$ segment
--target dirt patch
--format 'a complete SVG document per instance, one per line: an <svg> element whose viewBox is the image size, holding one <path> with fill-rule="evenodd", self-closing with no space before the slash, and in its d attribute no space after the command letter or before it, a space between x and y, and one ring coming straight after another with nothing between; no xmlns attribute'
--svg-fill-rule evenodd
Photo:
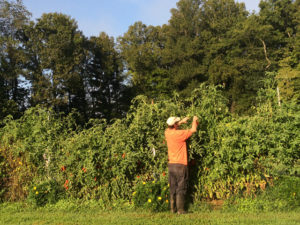
<svg viewBox="0 0 300 225"><path fill-rule="evenodd" d="M212 209L217 210L217 209L221 209L224 203L224 200L213 200L207 203L210 205L211 205Z"/></svg>

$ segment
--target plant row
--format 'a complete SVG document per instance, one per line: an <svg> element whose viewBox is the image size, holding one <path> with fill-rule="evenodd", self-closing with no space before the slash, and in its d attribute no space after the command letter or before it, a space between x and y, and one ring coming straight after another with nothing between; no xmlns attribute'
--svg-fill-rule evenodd
<svg viewBox="0 0 300 225"><path fill-rule="evenodd" d="M236 195L251 195L273 184L275 178L283 174L295 174L295 165L299 159L300 151L299 127L300 121L299 106L291 104L277 104L274 97L268 97L263 91L260 95L267 98L263 101L259 101L252 116L235 117L228 112L227 101L223 96L219 87L203 85L194 91L191 98L182 99L177 95L167 100L150 100L143 96L139 96L134 99L130 109L125 118L108 123L104 120L90 120L86 127L77 127L75 121L77 116L76 111L66 116L56 114L50 109L39 107L31 108L18 120L7 117L0 131L0 196L3 201L15 201L28 199L39 205L55 202L60 198L99 199L105 202L111 202L118 199L128 200L139 206L144 204L151 208L159 209L167 206L167 165L168 161L167 148L164 138L165 122L169 116L198 116L200 121L197 132L188 140L190 184L189 182L189 193L193 201L212 199L226 199Z"/></svg>

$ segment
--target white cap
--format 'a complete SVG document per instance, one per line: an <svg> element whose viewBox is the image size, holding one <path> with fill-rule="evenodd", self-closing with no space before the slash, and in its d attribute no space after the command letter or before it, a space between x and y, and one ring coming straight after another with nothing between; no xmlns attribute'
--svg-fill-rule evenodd
<svg viewBox="0 0 300 225"><path fill-rule="evenodd" d="M169 117L167 121L166 122L169 126L173 126L175 123L180 121L180 117Z"/></svg>

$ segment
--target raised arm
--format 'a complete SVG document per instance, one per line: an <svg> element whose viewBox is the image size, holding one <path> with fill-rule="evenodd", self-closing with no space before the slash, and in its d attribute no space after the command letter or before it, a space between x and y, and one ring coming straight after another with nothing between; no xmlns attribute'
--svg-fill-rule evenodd
<svg viewBox="0 0 300 225"><path fill-rule="evenodd" d="M198 117L196 116L193 117L192 127L190 129L191 132L193 133L197 131L198 119ZM190 118L188 117L183 118L180 122L179 120L178 125L180 125L186 123L187 123L187 122Z"/></svg>
<svg viewBox="0 0 300 225"><path fill-rule="evenodd" d="M189 119L189 117L186 117L184 118L178 122L178 126L179 125L186 123L187 123L187 122Z"/></svg>
<svg viewBox="0 0 300 225"><path fill-rule="evenodd" d="M190 130L192 133L196 132L197 130L198 121L198 117L196 116L194 116L193 119L192 126Z"/></svg>

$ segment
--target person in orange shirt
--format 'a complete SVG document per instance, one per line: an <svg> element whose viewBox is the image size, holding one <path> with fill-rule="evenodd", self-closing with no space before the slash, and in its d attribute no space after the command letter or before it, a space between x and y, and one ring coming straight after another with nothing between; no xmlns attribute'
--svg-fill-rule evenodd
<svg viewBox="0 0 300 225"><path fill-rule="evenodd" d="M179 127L181 124L186 123L189 119L189 117L185 117L181 121L179 117L172 117L168 118L167 123L168 127L165 131L165 137L167 142L169 163L168 161L170 193L170 198L171 212L175 213L177 211L178 214L182 214L186 213L184 207L188 181L188 159L186 141L193 133L197 131L198 117L194 116L191 128L186 130L180 130Z"/></svg>

